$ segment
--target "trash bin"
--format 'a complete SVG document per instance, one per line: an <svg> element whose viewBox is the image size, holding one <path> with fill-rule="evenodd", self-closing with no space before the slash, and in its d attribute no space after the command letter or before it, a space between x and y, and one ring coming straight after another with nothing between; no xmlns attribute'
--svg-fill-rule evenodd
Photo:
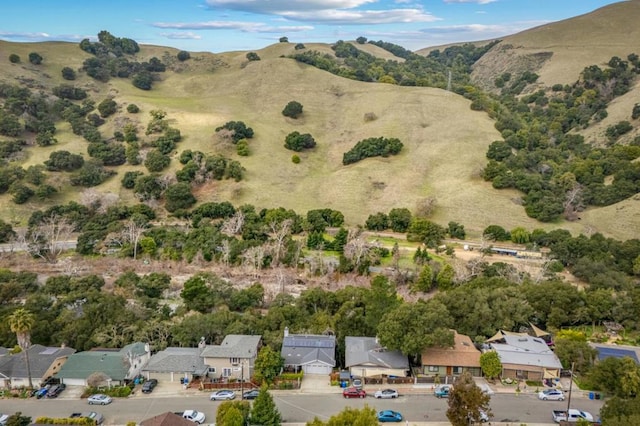
<svg viewBox="0 0 640 426"><path fill-rule="evenodd" d="M346 388L347 386L347 382L345 381L341 381L340 385L342 389L343 388Z"/></svg>
<svg viewBox="0 0 640 426"><path fill-rule="evenodd" d="M599 393L595 393L595 398L596 400L600 400L601 398L601 394Z"/></svg>
<svg viewBox="0 0 640 426"><path fill-rule="evenodd" d="M594 400L595 394L592 392L589 393L589 398L590 400Z"/></svg>

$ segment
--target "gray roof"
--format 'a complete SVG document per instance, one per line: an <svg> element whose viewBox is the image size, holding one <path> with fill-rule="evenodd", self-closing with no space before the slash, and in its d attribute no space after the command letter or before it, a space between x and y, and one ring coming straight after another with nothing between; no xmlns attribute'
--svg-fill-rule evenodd
<svg viewBox="0 0 640 426"><path fill-rule="evenodd" d="M380 345L375 337L359 337L347 336L345 339L345 367L349 368L353 366L363 365L394 369L409 369L409 364L407 356L396 350L390 351Z"/></svg>
<svg viewBox="0 0 640 426"><path fill-rule="evenodd" d="M221 345L207 345L204 349L201 354L202 357L211 358L253 358L257 356L257 353L261 339L261 335L226 335Z"/></svg>
<svg viewBox="0 0 640 426"><path fill-rule="evenodd" d="M550 349L545 341L536 337L520 335L505 335L504 338L505 343L491 343L491 347L498 353L502 364L516 364L533 366L547 368L561 369L562 365L554 352Z"/></svg>
<svg viewBox="0 0 640 426"><path fill-rule="evenodd" d="M320 362L333 367L336 365L335 356L335 336L319 335L289 335L284 337L281 352L285 365L303 365Z"/></svg>
<svg viewBox="0 0 640 426"><path fill-rule="evenodd" d="M76 352L75 349L67 347L47 347L37 344L29 346L28 353L32 378L43 378L47 371L56 360L61 357L66 357ZM16 354L8 354L0 359L0 375L6 377L24 378L28 376L24 354L21 352Z"/></svg>
<svg viewBox="0 0 640 426"><path fill-rule="evenodd" d="M154 372L159 373L174 372L181 373L186 372L198 375L204 374L208 368L204 363L204 358L201 357L202 348L191 348L169 347L164 350L159 352L152 356L142 371Z"/></svg>

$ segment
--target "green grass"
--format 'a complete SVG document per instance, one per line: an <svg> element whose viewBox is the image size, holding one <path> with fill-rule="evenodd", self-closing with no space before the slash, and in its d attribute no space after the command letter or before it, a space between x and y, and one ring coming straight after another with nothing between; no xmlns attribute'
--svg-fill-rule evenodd
<svg viewBox="0 0 640 426"><path fill-rule="evenodd" d="M177 150L200 150L208 154L220 154L239 160L247 170L242 182L215 181L194 190L200 202L228 200L236 205L248 203L260 208L286 207L303 214L309 209L330 208L344 212L347 227L362 224L370 214L405 207L414 212L418 203L428 197L435 197L437 206L431 219L442 225L452 220L463 224L470 238L479 237L488 225L496 224L510 230L519 225L531 230L565 228L575 234L594 230L619 239L631 238L629 230L640 229L639 208L631 201L604 208L586 210L579 223L542 224L528 217L517 201L522 194L511 190L496 190L480 178L488 145L500 137L488 115L470 109L468 100L452 93L437 89L366 83L344 79L280 56L292 53L295 43L278 43L257 52L263 60L247 63L244 52L230 52L222 54L192 53L192 59L183 63L172 62L169 67L180 71L164 73L151 91L137 90L128 80L114 79L105 84L96 82L80 72L75 84L88 90L97 103L112 95L122 110L99 129L105 137L112 137L116 120L130 119L138 124L142 137L152 109L165 109L172 126L179 129L184 137ZM63 82L60 71L64 65L78 69L87 55L74 44L62 43L17 44L0 41L0 48L7 54L0 58L0 80L13 81L17 78L31 78L49 88ZM378 136L399 138L405 146L400 155L389 158L370 158L349 166L341 165L342 155L361 139ZM215 138L214 129L230 120L241 120L254 129L255 137L249 141L250 157L238 157L234 147ZM70 132L68 125L57 124L59 145L45 148L32 147L22 166L41 164L53 150L65 149L86 156L86 141ZM285 135L295 130L312 134L318 145L313 151L300 153L301 163L291 163L291 152L283 148ZM137 169L146 172L144 166L116 168L119 174L95 189L116 194L125 202L133 201L131 193L118 187L125 170ZM39 203L16 207L6 194L0 197L0 216L26 219ZM82 189L65 186L66 174L55 179L65 192L53 201L80 200ZM140 57L175 57L177 50L158 46L143 46ZM300 102L304 108L303 116L296 120L284 117L280 112L291 99ZM37 50L45 59L39 68L28 63L28 54ZM329 44L305 44L307 48L330 52ZM8 55L15 52L21 56L22 64L8 64ZM126 105L134 103L142 109L139 114L126 114ZM173 173L181 166L175 159L166 173ZM366 122L363 116L372 112L379 118ZM617 214L618 208L626 210L624 215Z"/></svg>

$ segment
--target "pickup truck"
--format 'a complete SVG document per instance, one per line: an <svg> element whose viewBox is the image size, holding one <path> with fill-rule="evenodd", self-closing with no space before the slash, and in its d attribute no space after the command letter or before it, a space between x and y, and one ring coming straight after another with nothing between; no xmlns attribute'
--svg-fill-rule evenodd
<svg viewBox="0 0 640 426"><path fill-rule="evenodd" d="M589 422L593 422L594 420L593 416L588 412L576 409L569 409L568 412L564 410L553 410L552 413L553 420L557 423L563 422L576 423L581 419L583 419Z"/></svg>
<svg viewBox="0 0 640 426"><path fill-rule="evenodd" d="M182 412L176 412L174 413L186 419L195 423L200 424L204 423L205 419L205 414L201 412L194 410L186 410Z"/></svg>
<svg viewBox="0 0 640 426"><path fill-rule="evenodd" d="M97 425L102 425L104 421L104 419L103 415L94 411L90 411L92 412L82 413L76 412L71 414L69 417L72 418L88 418L94 420L96 426Z"/></svg>
<svg viewBox="0 0 640 426"><path fill-rule="evenodd" d="M437 398L448 398L451 391L451 386L449 385L440 385L435 388L434 393Z"/></svg>

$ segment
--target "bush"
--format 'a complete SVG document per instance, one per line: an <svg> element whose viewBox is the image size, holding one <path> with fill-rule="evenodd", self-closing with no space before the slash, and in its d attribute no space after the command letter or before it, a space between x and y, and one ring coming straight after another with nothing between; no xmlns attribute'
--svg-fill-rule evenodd
<svg viewBox="0 0 640 426"><path fill-rule="evenodd" d="M127 112L132 113L134 114L139 112L140 111L139 107L135 104L129 104L127 107Z"/></svg>
<svg viewBox="0 0 640 426"><path fill-rule="evenodd" d="M226 130L230 132L230 136L234 144L238 143L240 140L253 138L254 134L253 129L247 126L244 122L240 121L230 121L221 126L217 127L215 130L217 133Z"/></svg>
<svg viewBox="0 0 640 426"><path fill-rule="evenodd" d="M68 67L64 67L61 72L62 74L63 79L68 80L75 80L76 78L76 74L74 70L72 68Z"/></svg>
<svg viewBox="0 0 640 426"><path fill-rule="evenodd" d="M102 101L97 107L101 117L104 118L109 116L113 114L117 111L117 104L114 100L109 98Z"/></svg>
<svg viewBox="0 0 640 426"><path fill-rule="evenodd" d="M298 152L308 149L314 148L316 145L314 138L309 134L301 134L295 131L286 136L284 147L288 149Z"/></svg>
<svg viewBox="0 0 640 426"><path fill-rule="evenodd" d="M247 60L252 61L259 61L260 59L260 58L257 53L253 52L250 52L246 54L246 56Z"/></svg>
<svg viewBox="0 0 640 426"><path fill-rule="evenodd" d="M294 164L299 164L301 160L299 156L295 154L293 154L291 159Z"/></svg>
<svg viewBox="0 0 640 426"><path fill-rule="evenodd" d="M289 41L287 37L280 37L279 42L282 43L288 43Z"/></svg>
<svg viewBox="0 0 640 426"><path fill-rule="evenodd" d="M359 141L352 149L343 155L343 165L351 164L359 161L365 158L377 156L387 157L390 155L397 155L403 147L403 145L398 138L387 138L379 137L377 138L370 138Z"/></svg>
<svg viewBox="0 0 640 426"><path fill-rule="evenodd" d="M296 50L300 50L305 49L305 45L303 43L299 43L295 45L294 49Z"/></svg>
<svg viewBox="0 0 640 426"><path fill-rule="evenodd" d="M285 107L283 111L282 112L283 115L289 117L296 119L297 118L302 114L303 110L303 105L296 101L290 101Z"/></svg>
<svg viewBox="0 0 640 426"><path fill-rule="evenodd" d="M180 51L177 55L177 59L182 62L187 60L190 59L190 53L186 51Z"/></svg>
<svg viewBox="0 0 640 426"><path fill-rule="evenodd" d="M11 54L9 57L9 61L12 63L19 63L21 60L20 56L16 54Z"/></svg>
<svg viewBox="0 0 640 426"><path fill-rule="evenodd" d="M35 52L33 52L29 54L29 60L31 64L38 65L42 63L43 57L37 53Z"/></svg>

